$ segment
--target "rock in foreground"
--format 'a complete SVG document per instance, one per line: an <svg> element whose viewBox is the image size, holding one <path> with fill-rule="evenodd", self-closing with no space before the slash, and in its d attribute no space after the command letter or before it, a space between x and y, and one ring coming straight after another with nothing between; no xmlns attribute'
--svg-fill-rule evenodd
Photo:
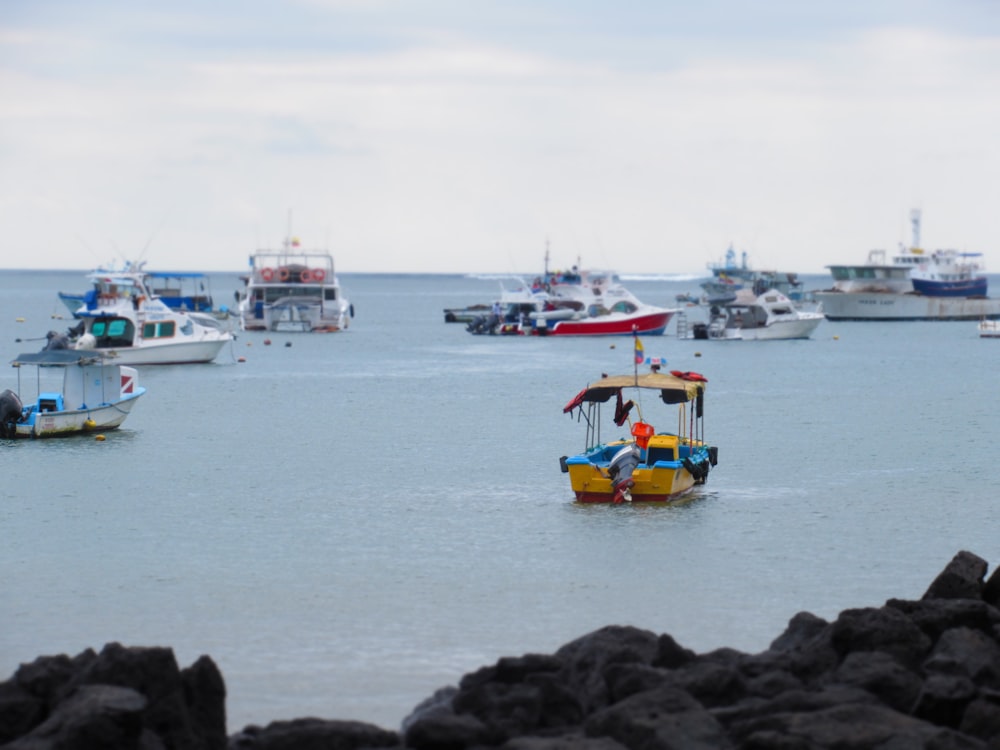
<svg viewBox="0 0 1000 750"><path fill-rule="evenodd" d="M77 656L42 657L21 666L10 680L0 684L0 747L4 750L44 750L81 747L216 750L335 750L503 748L507 750L718 750L722 749L773 750L904 748L1000 750L1000 573L986 580L987 562L968 552L959 552L918 601L890 599L883 607L845 610L831 623L804 612L796 615L766 651L751 656L728 648L698 655L680 646L673 638L632 627L609 626L579 638L550 655L509 656L464 677L457 687L443 688L415 709L397 733L362 722L304 719L250 727L226 737L224 680L208 656L180 670L170 649L107 646L98 654L89 650Z"/></svg>

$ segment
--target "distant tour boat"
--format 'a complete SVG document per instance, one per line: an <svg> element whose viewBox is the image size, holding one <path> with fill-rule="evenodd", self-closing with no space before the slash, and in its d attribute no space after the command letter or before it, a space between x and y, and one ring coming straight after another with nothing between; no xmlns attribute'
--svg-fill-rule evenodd
<svg viewBox="0 0 1000 750"><path fill-rule="evenodd" d="M334 270L333 257L326 251L300 251L298 240L291 238L286 240L281 251L259 250L251 256L249 276L245 278L246 287L239 295L240 324L243 330L285 332L335 332L347 329L354 314L353 306L344 297Z"/></svg>
<svg viewBox="0 0 1000 750"><path fill-rule="evenodd" d="M913 239L910 247L902 246L887 262L885 250L870 250L866 264L828 266L834 283L832 288L815 294L829 320L963 320L992 319L1000 317L1000 300L987 298L987 280L978 253L965 253L953 250L941 250L927 254L920 246L920 210L911 211Z"/></svg>

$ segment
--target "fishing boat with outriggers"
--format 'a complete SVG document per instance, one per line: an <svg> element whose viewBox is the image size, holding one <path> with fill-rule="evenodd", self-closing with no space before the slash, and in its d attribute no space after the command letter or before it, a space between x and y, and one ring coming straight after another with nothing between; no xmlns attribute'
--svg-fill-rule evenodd
<svg viewBox="0 0 1000 750"><path fill-rule="evenodd" d="M224 345L234 340L226 320L210 313L189 311L171 308L148 286L149 276L138 266L130 270L114 271L96 271L88 274L92 288L87 292L85 302L73 313L78 322L64 334L53 331L48 332L47 350L74 349L100 353L114 359L119 365L144 365L206 363L214 361Z"/></svg>
<svg viewBox="0 0 1000 750"><path fill-rule="evenodd" d="M208 274L199 272L165 271L145 271L145 262L134 262L128 261L120 268L98 268L90 274L91 280L117 274L141 274L143 284L150 296L158 297L168 308L189 312L209 313L221 318L227 317L229 310L225 305L215 308L211 291L211 281ZM94 285L85 292L58 292L58 297L74 317L81 317L80 312L93 307L100 290Z"/></svg>
<svg viewBox="0 0 1000 750"><path fill-rule="evenodd" d="M44 438L92 433L116 429L122 424L146 389L139 385L137 372L134 368L111 362L100 353L69 350L49 350L18 355L11 363L18 372L17 391L7 390L0 394L0 438ZM25 392L21 374L24 368L35 368L35 400L24 406L20 394ZM50 381L51 371L62 371L62 385Z"/></svg>
<svg viewBox="0 0 1000 750"><path fill-rule="evenodd" d="M649 372L638 372L638 364L632 374L603 376L580 391L563 409L564 413L574 414L586 424L584 449L580 454L560 458L561 470L568 474L576 500L582 503L661 502L676 501L707 480L710 471L718 462L718 448L705 443L704 421L706 378L695 372L660 372L657 364L652 364ZM658 432L651 414L656 400L668 407ZM602 431L613 432L627 427L626 433L605 441ZM609 421L602 413L611 409L615 410Z"/></svg>

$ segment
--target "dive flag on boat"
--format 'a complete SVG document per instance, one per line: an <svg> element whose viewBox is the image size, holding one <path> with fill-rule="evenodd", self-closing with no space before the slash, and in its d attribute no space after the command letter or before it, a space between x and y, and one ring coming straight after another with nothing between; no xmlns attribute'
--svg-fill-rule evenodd
<svg viewBox="0 0 1000 750"><path fill-rule="evenodd" d="M635 364L642 364L645 358L643 346L639 338L635 335Z"/></svg>
<svg viewBox="0 0 1000 750"><path fill-rule="evenodd" d="M131 394L134 392L134 376L123 373L122 372L121 377L120 391L122 395Z"/></svg>

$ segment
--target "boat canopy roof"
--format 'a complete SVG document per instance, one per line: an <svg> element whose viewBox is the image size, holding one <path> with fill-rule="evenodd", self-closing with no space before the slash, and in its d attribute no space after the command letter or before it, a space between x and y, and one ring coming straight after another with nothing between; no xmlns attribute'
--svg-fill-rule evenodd
<svg viewBox="0 0 1000 750"><path fill-rule="evenodd" d="M103 353L90 350L86 351L65 349L55 349L29 353L22 353L11 362L12 366L30 365L41 366L64 366L97 364L105 359Z"/></svg>
<svg viewBox="0 0 1000 750"><path fill-rule="evenodd" d="M563 412L569 412L587 402L606 402L626 388L639 388L660 391L660 396L664 403L669 404L685 403L695 399L704 392L707 381L695 373L683 373L679 375L657 372L651 372L634 375L619 375L607 376L587 386L563 408Z"/></svg>
<svg viewBox="0 0 1000 750"><path fill-rule="evenodd" d="M205 278L206 274L203 272L179 272L158 271L154 272L146 272L146 275L151 278L158 279L198 279Z"/></svg>

